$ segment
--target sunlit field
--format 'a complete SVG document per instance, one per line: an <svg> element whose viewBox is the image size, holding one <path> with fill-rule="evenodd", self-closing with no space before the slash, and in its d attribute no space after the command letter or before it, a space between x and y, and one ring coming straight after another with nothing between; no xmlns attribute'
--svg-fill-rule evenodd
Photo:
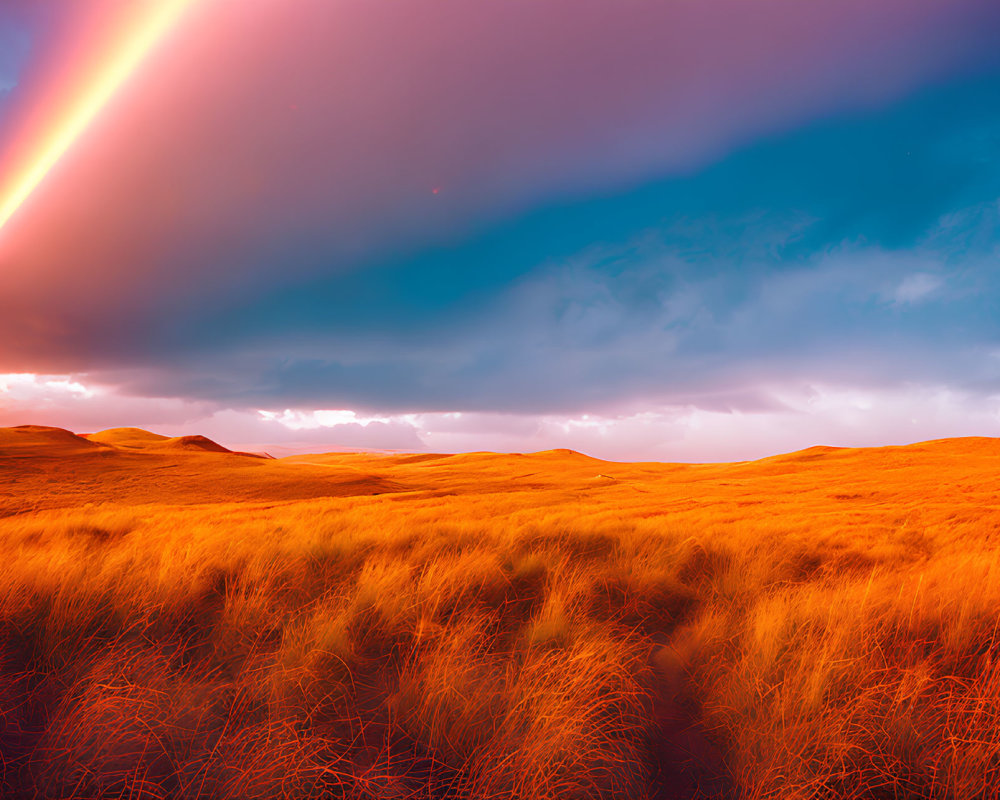
<svg viewBox="0 0 1000 800"><path fill-rule="evenodd" d="M3 797L84 798L784 798L1000 798L1000 440L957 439L875 449L821 448L744 464L613 464L565 450L523 455L325 455L274 459L231 453L195 436L173 440L125 429L84 438L50 428L0 428L0 733Z"/></svg>

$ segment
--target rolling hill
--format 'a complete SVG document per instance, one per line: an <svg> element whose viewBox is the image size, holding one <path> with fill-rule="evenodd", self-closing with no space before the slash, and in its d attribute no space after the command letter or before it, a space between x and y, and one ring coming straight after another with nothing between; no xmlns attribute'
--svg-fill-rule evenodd
<svg viewBox="0 0 1000 800"><path fill-rule="evenodd" d="M26 426L0 430L0 746L4 797L701 798L989 798L1000 792L1000 439L965 438L883 448L814 448L755 461L723 464L616 463L565 450L530 454L324 454L271 459L233 452L200 436L170 438L128 427L80 436L62 429Z"/></svg>

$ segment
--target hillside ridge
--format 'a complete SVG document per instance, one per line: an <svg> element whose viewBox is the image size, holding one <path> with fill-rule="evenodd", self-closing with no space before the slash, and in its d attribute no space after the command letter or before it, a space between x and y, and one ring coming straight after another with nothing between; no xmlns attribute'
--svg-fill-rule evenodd
<svg viewBox="0 0 1000 800"><path fill-rule="evenodd" d="M93 433L78 434L64 428L29 424L0 428L0 456L7 448L26 449L69 447L77 452L84 452L99 447L130 451L164 451L226 454L272 460L266 453L235 451L203 435L194 434L171 437L134 427L112 428ZM379 460L388 464L440 466L500 459L526 459L555 462L561 461L598 464L653 464L676 465L690 462L652 461L606 461L566 447L530 452L506 453L487 451L452 453L391 453L360 451L310 453L287 456L275 460L291 463L333 464L346 463L359 458ZM882 445L859 447L819 445L744 461L696 462L703 465L806 462L846 457L856 454L888 454L929 452L963 454L971 453L1000 455L1000 437L967 436L935 439L900 445Z"/></svg>

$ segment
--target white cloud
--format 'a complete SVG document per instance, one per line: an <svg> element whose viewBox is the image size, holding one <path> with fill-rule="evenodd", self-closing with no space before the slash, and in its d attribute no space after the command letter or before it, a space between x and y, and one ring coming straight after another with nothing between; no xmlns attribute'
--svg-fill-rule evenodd
<svg viewBox="0 0 1000 800"><path fill-rule="evenodd" d="M60 396L94 397L98 391L81 383L69 376L60 376L38 375L31 373L9 373L0 375L0 392L7 403L21 403L37 400L43 402L51 402Z"/></svg>
<svg viewBox="0 0 1000 800"><path fill-rule="evenodd" d="M872 388L792 381L754 387L755 394L769 399L750 410L656 403L610 411L571 415L452 411L375 415L344 409L239 410L175 399L128 396L81 375L0 375L0 425L47 424L85 432L111 427L138 426L169 435L200 433L234 449L265 450L278 455L351 449L453 452L477 451L526 452L565 447L610 460L715 461L752 459L820 444L843 446L872 446L967 435L1000 436L1000 396L977 395L942 386L917 385L894 388Z"/></svg>
<svg viewBox="0 0 1000 800"><path fill-rule="evenodd" d="M893 302L897 305L913 304L925 300L944 285L944 281L940 276L928 273L918 272L905 277L896 288L893 294Z"/></svg>
<svg viewBox="0 0 1000 800"><path fill-rule="evenodd" d="M276 422L292 430L308 430L334 427L353 424L365 427L373 423L389 423L390 418L382 416L363 416L352 410L344 409L326 409L307 411L286 409L280 412L265 410L257 410L261 418L267 421Z"/></svg>
<svg viewBox="0 0 1000 800"><path fill-rule="evenodd" d="M175 398L141 397L120 393L114 386L104 384L85 375L63 375L20 373L0 374L0 425L38 424L69 428L78 432L90 432L104 428L130 426L149 427L161 432L180 430L187 432L190 425L212 414L212 404Z"/></svg>

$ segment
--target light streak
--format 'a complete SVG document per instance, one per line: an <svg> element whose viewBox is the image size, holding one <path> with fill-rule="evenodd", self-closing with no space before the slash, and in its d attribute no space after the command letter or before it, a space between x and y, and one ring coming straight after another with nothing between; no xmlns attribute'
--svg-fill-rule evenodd
<svg viewBox="0 0 1000 800"><path fill-rule="evenodd" d="M176 22L185 9L194 0L153 0L151 9L128 34L121 46L110 58L58 123L25 170L12 179L0 202L0 228L1 230L91 122L146 55Z"/></svg>

